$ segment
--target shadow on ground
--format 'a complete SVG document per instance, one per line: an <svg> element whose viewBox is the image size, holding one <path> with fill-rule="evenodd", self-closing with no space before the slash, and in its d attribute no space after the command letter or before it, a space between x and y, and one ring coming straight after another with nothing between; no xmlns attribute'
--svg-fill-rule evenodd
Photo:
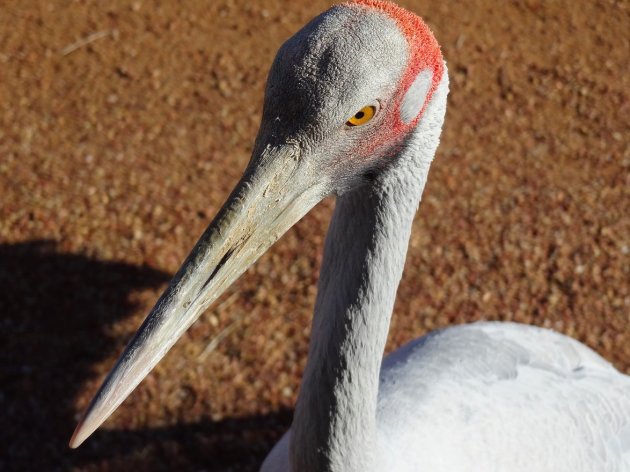
<svg viewBox="0 0 630 472"><path fill-rule="evenodd" d="M205 421L198 423L161 428L156 428L137 431L100 431L78 450L73 461L75 465L88 469L93 468L98 469L101 461L107 465L108 470L193 471L223 472L232 471L257 471L266 455L285 430L291 425L292 410L284 409L270 414L228 419L217 422Z"/></svg>
<svg viewBox="0 0 630 472"><path fill-rule="evenodd" d="M25 243L0 245L0 399L0 470L42 470L97 469L102 460L113 466L112 457L116 458L116 470L146 469L213 470L247 470L255 468L247 463L260 455L290 422L290 414L285 412L259 417L228 420L137 432L104 431L77 451L70 451L66 444L76 422L74 405L79 389L95 376L94 366L122 347L124 341L111 334L111 326L134 313L136 307L128 298L134 290L159 286L169 279L169 274L149 268L94 260L81 255L57 253L53 242L34 241ZM202 461L211 467L201 467Z"/></svg>

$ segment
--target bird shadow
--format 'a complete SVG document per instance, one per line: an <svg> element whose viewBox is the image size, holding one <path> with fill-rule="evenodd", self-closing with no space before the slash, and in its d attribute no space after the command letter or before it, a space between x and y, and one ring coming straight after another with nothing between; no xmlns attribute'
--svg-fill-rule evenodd
<svg viewBox="0 0 630 472"><path fill-rule="evenodd" d="M273 413L225 419L220 421L205 420L197 423L171 426L160 428L150 428L132 431L114 430L101 431L79 449L73 463L80 467L97 465L106 459L108 470L193 471L219 472L258 471L262 461L273 445L290 426L293 412L287 408Z"/></svg>
<svg viewBox="0 0 630 472"><path fill-rule="evenodd" d="M0 470L103 470L116 463L115 470L162 470L166 468L182 470L250 470L247 463L270 437L277 438L278 425L286 426L290 420L288 411L274 414L140 431L106 431L77 451L69 451L67 442L76 422L76 398L85 384L97 376L94 367L122 348L124 340L112 332L113 325L135 313L137 306L129 297L135 291L160 286L171 278L169 274L149 267L102 261L81 255L58 252L53 242L43 240L0 245L0 445ZM203 458L212 464L212 453L220 459L221 469L199 467Z"/></svg>

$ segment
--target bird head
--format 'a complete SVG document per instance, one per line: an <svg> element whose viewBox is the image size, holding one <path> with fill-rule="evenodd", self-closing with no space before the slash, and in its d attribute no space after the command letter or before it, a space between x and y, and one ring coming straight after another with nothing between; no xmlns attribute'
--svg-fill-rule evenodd
<svg viewBox="0 0 630 472"><path fill-rule="evenodd" d="M242 178L141 326L87 408L70 442L71 447L77 447L111 414L166 353L181 335L220 294L287 230L326 195L342 193L365 183L367 177L392 163L410 132L416 127L444 74L444 66L438 44L428 28L419 17L390 3L376 0L362 0L335 6L314 19L280 48L269 74L261 124L251 160Z"/></svg>
<svg viewBox="0 0 630 472"><path fill-rule="evenodd" d="M389 163L410 131L415 128L440 81L444 72L444 65L438 44L428 27L418 16L389 2L364 0L334 7L314 19L281 47L270 70L266 90L262 121L254 156L260 156L264 147L295 143L301 159L307 161L319 178L326 180L327 190L341 193L360 184L363 176L371 174Z"/></svg>

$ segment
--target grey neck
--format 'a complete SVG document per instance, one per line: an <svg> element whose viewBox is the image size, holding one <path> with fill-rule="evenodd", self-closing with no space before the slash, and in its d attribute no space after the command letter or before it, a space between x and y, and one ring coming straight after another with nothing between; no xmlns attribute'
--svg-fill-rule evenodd
<svg viewBox="0 0 630 472"><path fill-rule="evenodd" d="M445 109L448 82L446 78L434 95L422 119L391 166L382 172L372 184L347 193L338 199L326 240L313 322L308 360L294 416L290 449L291 470L295 472L351 471L362 472L373 470L378 449L376 415L380 368L397 289L402 274L413 221L427 177L430 164L438 144Z"/></svg>

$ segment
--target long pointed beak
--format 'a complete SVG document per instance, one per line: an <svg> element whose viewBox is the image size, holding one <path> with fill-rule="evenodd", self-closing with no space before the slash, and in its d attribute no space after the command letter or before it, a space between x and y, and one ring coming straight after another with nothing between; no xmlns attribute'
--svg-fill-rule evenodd
<svg viewBox="0 0 630 472"><path fill-rule="evenodd" d="M283 234L326 195L325 185L300 157L298 147L286 145L275 149L267 148L258 158L253 160L243 177L213 221L201 237L184 263L126 348L85 411L70 441L70 447L76 448L100 426L153 368L181 336L214 300Z"/></svg>

